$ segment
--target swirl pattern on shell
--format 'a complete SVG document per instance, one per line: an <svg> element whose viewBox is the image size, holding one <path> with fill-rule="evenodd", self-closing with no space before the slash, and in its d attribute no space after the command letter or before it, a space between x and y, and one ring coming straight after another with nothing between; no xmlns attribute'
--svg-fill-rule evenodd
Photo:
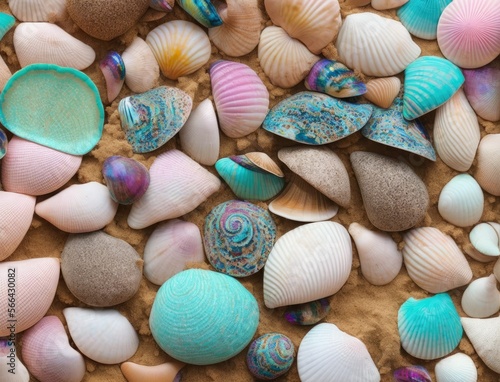
<svg viewBox="0 0 500 382"><path fill-rule="evenodd" d="M290 368L294 360L294 346L291 340L285 335L277 333L267 333L254 340L250 346L246 358L248 367L251 373L257 378L263 380L269 380L274 379L286 373Z"/></svg>

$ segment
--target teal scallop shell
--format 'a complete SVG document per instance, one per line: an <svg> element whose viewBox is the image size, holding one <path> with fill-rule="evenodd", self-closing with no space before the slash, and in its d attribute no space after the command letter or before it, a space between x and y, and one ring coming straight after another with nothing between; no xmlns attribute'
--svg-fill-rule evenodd
<svg viewBox="0 0 500 382"><path fill-rule="evenodd" d="M159 289L154 301L149 319L150 329L155 340L164 351L174 358L187 363L198 365L207 365L224 361L234 356L243 350L251 341L256 331L259 320L259 311L257 302L251 293L232 277L212 271L197 269L190 269L177 274L165 282Z"/></svg>
<svg viewBox="0 0 500 382"><path fill-rule="evenodd" d="M244 277L256 273L263 267L276 240L276 226L269 212L262 208L246 201L230 200L215 207L206 217L204 229L204 247L208 260L217 271L236 277Z"/></svg>
<svg viewBox="0 0 500 382"><path fill-rule="evenodd" d="M267 115L263 123L264 129L285 138L311 145L319 145L334 142L358 131L366 124L371 115L373 110L371 105L352 104L321 93L311 92L300 92L285 99L273 107Z"/></svg>
<svg viewBox="0 0 500 382"><path fill-rule="evenodd" d="M433 360L450 354L458 345L462 337L463 331L459 316L449 295L445 293L441 293L431 297L418 300L410 298L401 306L398 312L398 328L402 347L411 355L417 358L425 360Z"/></svg>
<svg viewBox="0 0 500 382"><path fill-rule="evenodd" d="M295 348L289 337L279 333L266 333L253 341L249 348L246 359L248 368L253 376L260 380L273 380L286 373L292 366L295 356Z"/></svg>
<svg viewBox="0 0 500 382"><path fill-rule="evenodd" d="M222 25L223 22L218 13L217 10L210 0L177 0L178 4L188 13L202 25L208 28L214 27Z"/></svg>
<svg viewBox="0 0 500 382"><path fill-rule="evenodd" d="M15 22L15 18L11 15L6 13L0 12L0 40L4 37L7 32L14 26Z"/></svg>
<svg viewBox="0 0 500 382"><path fill-rule="evenodd" d="M401 22L411 34L417 37L428 40L433 40L437 38L437 27L439 19L443 11L452 0L411 0L398 9L397 14Z"/></svg>

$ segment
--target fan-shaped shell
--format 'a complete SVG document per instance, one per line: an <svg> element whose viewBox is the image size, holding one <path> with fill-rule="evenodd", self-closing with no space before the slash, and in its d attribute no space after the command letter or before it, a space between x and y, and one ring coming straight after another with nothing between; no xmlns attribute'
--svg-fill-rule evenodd
<svg viewBox="0 0 500 382"><path fill-rule="evenodd" d="M477 154L477 165L474 177L484 191L496 196L500 196L500 150L498 150L500 143L500 134L488 134L482 138L479 144Z"/></svg>
<svg viewBox="0 0 500 382"><path fill-rule="evenodd" d="M246 358L248 369L253 376L260 380L268 380L275 379L285 374L291 367L295 358L295 349L291 339L284 335L279 333L266 333L253 341L248 350Z"/></svg>
<svg viewBox="0 0 500 382"><path fill-rule="evenodd" d="M468 316L476 318L485 318L494 314L500 310L500 293L497 288L497 281L494 274L490 275L490 276L477 279L470 283L462 295L461 305L463 310Z"/></svg>
<svg viewBox="0 0 500 382"><path fill-rule="evenodd" d="M477 354L486 365L488 367L496 373L500 373L500 349L498 345L500 341L500 317L485 319L461 317L461 321L464 331L472 344Z"/></svg>
<svg viewBox="0 0 500 382"><path fill-rule="evenodd" d="M401 87L401 80L397 77L386 77L384 78L378 78L370 80L366 83L366 87L367 91L363 96L368 100L374 104L382 108L389 108L400 91Z"/></svg>
<svg viewBox="0 0 500 382"><path fill-rule="evenodd" d="M465 78L464 91L466 96L472 107L481 118L491 121L500 121L500 109L498 106L500 103L500 69L492 66L487 66L481 68L470 70L462 70Z"/></svg>
<svg viewBox="0 0 500 382"><path fill-rule="evenodd" d="M443 11L452 0L413 0L408 2L398 9L397 14L401 22L411 34L417 37L428 40L434 40L437 36L437 31L438 21Z"/></svg>
<svg viewBox="0 0 500 382"><path fill-rule="evenodd" d="M270 254L264 269L264 301L266 306L270 308L307 302L331 295L339 291L346 281L350 272L352 261L352 249L349 234L343 226L337 223L329 221L306 224L298 227L288 232L277 240Z"/></svg>
<svg viewBox="0 0 500 382"><path fill-rule="evenodd" d="M140 365L132 362L125 362L120 365L121 371L128 382L141 382L145 381L152 382L175 382L177 376L182 368L185 364L178 361L173 361L153 366Z"/></svg>
<svg viewBox="0 0 500 382"><path fill-rule="evenodd" d="M481 223L477 225L470 231L469 236L470 241L475 250L476 250L481 254L485 256L490 256L493 261L495 257L500 256L500 224L493 222L488 222L486 223Z"/></svg>
<svg viewBox="0 0 500 382"><path fill-rule="evenodd" d="M9 0L9 7L16 18L21 21L32 21L36 22L47 21L53 21L56 19L60 19L64 14L66 7L66 0Z"/></svg>
<svg viewBox="0 0 500 382"><path fill-rule="evenodd" d="M125 79L125 83L134 93L143 93L157 86L160 75L160 71L158 63L149 45L142 39L136 36L130 45L126 48L122 54L122 58L126 68Z"/></svg>
<svg viewBox="0 0 500 382"><path fill-rule="evenodd" d="M478 373L475 364L471 357L463 353L458 353L445 358L438 362L435 367L436 382L477 382L478 378Z"/></svg>
<svg viewBox="0 0 500 382"><path fill-rule="evenodd" d="M0 376L2 377L2 381L9 382L30 382L30 375L27 369L22 362L18 359L17 354L17 350L15 344L11 340L7 339L0 339ZM15 366L14 373L11 372Z"/></svg>

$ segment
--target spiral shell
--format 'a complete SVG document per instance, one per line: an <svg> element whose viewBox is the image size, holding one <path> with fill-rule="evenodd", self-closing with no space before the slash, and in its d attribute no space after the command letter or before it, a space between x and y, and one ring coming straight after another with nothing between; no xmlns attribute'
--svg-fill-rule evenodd
<svg viewBox="0 0 500 382"><path fill-rule="evenodd" d="M276 333L266 333L253 341L248 350L246 359L248 368L252 375L261 380L272 380L286 373L290 368L294 360L295 349L291 339L282 334Z"/></svg>

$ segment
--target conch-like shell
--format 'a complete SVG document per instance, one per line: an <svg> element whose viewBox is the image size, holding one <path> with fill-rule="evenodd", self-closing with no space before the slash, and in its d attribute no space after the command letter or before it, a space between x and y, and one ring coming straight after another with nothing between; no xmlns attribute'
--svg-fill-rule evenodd
<svg viewBox="0 0 500 382"><path fill-rule="evenodd" d="M157 86L160 75L160 71L158 63L150 47L144 40L139 37L135 37L131 44L126 48L122 54L122 59L126 67L125 80L126 85L135 93L143 93Z"/></svg>
<svg viewBox="0 0 500 382"><path fill-rule="evenodd" d="M13 14L18 20L23 21L37 22L46 21L53 21L62 17L66 8L66 0L9 0L8 4Z"/></svg>
<svg viewBox="0 0 500 382"><path fill-rule="evenodd" d="M17 351L15 341L11 341L9 337L9 339L0 339L0 377L3 382L30 382L30 377L29 372L22 362L17 358Z"/></svg>
<svg viewBox="0 0 500 382"><path fill-rule="evenodd" d="M128 382L174 382L179 372L184 366L185 364L179 361L171 361L173 362L168 362L154 366L147 366L138 364L131 362L124 362L120 367L123 374Z"/></svg>
<svg viewBox="0 0 500 382"><path fill-rule="evenodd" d="M386 77L384 78L379 78L370 80L366 84L367 92L363 96L368 100L374 104L382 108L389 108L398 94L400 90L401 86L401 82L398 77Z"/></svg>
<svg viewBox="0 0 500 382"><path fill-rule="evenodd" d="M498 150L500 143L500 134L488 134L482 138L478 146L477 159L477 166L474 177L477 181L483 190L495 196L500 196L500 150Z"/></svg>
<svg viewBox="0 0 500 382"><path fill-rule="evenodd" d="M437 382L477 382L478 378L478 373L476 367L472 358L464 353L458 353L445 358L438 362L435 367L435 373Z"/></svg>
<svg viewBox="0 0 500 382"><path fill-rule="evenodd" d="M470 241L475 250L477 250L481 254L485 256L489 257L493 260L500 255L500 224L493 222L487 222L485 223L481 223L477 225L470 231L469 236Z"/></svg>
<svg viewBox="0 0 500 382"><path fill-rule="evenodd" d="M488 367L496 373L500 373L500 348L498 345L500 341L500 317L490 318L486 319L461 317L461 321L464 331L472 344L477 354L486 365Z"/></svg>
<svg viewBox="0 0 500 382"><path fill-rule="evenodd" d="M462 295L461 305L463 310L468 316L476 318L485 318L497 313L500 309L500 293L497 288L497 281L494 274L490 275L490 276L477 279L470 283Z"/></svg>

